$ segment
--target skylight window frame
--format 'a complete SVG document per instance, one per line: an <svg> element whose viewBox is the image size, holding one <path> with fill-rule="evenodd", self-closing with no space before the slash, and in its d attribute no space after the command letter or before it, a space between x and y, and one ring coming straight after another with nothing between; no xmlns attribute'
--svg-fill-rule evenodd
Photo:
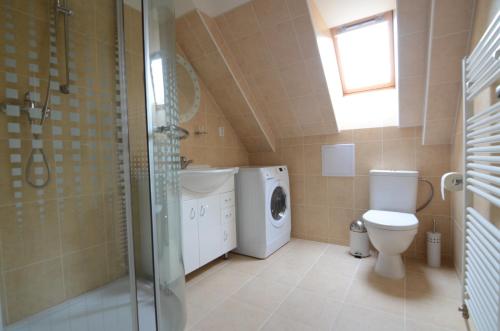
<svg viewBox="0 0 500 331"><path fill-rule="evenodd" d="M352 94L391 88L395 88L396 84L395 69L395 51L393 10L387 12L357 20L341 26L332 28L330 30L333 38L335 52L342 89L344 96ZM356 88L350 89L346 88L345 83L344 71L339 51L339 46L337 42L337 35L347 31L351 31L356 29L365 27L372 24L377 23L383 21L387 21L389 27L388 31L390 44L390 57L391 79L389 83L372 85L362 88Z"/></svg>

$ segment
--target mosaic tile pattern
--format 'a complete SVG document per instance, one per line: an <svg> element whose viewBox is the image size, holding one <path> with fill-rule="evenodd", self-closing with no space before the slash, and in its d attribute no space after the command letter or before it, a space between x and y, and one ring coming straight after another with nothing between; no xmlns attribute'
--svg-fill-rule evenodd
<svg viewBox="0 0 500 331"><path fill-rule="evenodd" d="M123 173L123 145L117 69L116 27L114 1L103 1L98 12L93 2L89 6L77 1L70 1L70 6L77 14L70 18L69 59L69 94L61 94L58 89L65 77L63 37L61 17L56 23L49 1L23 1L3 0L0 5L0 103L3 107L0 111L0 197L0 248L1 260L0 273L3 315L7 323L12 323L99 286L124 275L127 269L124 200ZM45 100L48 86L50 90L50 117L40 126L41 113L40 109ZM31 124L24 109L25 93L38 107L30 111ZM42 186L49 174L45 161L50 169L50 180L45 187L32 187L26 181L26 176L37 186ZM98 15L105 15L107 20L97 20Z"/></svg>

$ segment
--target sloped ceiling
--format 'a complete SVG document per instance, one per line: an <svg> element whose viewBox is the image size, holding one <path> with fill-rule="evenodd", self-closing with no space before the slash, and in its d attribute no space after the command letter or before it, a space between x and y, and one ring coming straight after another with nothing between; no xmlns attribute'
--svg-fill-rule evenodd
<svg viewBox="0 0 500 331"><path fill-rule="evenodd" d="M244 4L213 17L197 10L178 18L177 37L188 58L209 88L249 151L274 149L275 138L307 136L335 133L337 129L331 101L306 0L237 0ZM398 44L398 66L399 118L401 127L424 126L423 144L449 144L459 102L460 60L467 50L473 4L474 0L397 0ZM331 4L321 0L308 0L316 3Z"/></svg>
<svg viewBox="0 0 500 331"><path fill-rule="evenodd" d="M196 12L191 12L177 19L177 35L178 41L198 73L205 81L230 122L241 135L245 136L245 129L239 130L251 114L263 126L269 125L268 135L280 137L291 137L337 133L333 111L319 57L311 21L305 0L271 1L254 0L218 16L213 19L204 13L197 11L205 23L205 28L210 30L211 42L205 41L206 46L199 43L202 32L193 30L195 26L194 19ZM214 71L221 58L233 74L233 80L239 81L236 85L247 98L253 110L252 114L236 111L242 106L234 103L227 91L223 91ZM204 56L200 55L207 46L215 46L216 53L210 48L206 53L210 53L212 58L203 60ZM242 137L243 141L247 140L249 148L255 141ZM255 134L252 140L262 139Z"/></svg>
<svg viewBox="0 0 500 331"><path fill-rule="evenodd" d="M423 144L450 144L455 127L456 117L460 106L461 94L461 61L468 51L473 16L474 0L433 0L431 4L431 19L433 23L429 36L429 54L427 72L426 93L424 109L424 119Z"/></svg>
<svg viewBox="0 0 500 331"><path fill-rule="evenodd" d="M177 41L191 63L210 91L249 152L264 151L275 151L276 138L265 116L260 109L246 82L237 67L222 38L214 21L209 17L196 10L176 19L176 33Z"/></svg>
<svg viewBox="0 0 500 331"><path fill-rule="evenodd" d="M430 16L431 0L398 0L397 5L398 39L398 50L399 72L398 76L399 94L399 119L401 127L407 127L422 126L423 117L427 68L428 39L430 20Z"/></svg>

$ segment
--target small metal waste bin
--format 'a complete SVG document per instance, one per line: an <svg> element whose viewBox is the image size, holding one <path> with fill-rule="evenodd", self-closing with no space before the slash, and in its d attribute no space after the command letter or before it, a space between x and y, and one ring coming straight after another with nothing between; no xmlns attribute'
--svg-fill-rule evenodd
<svg viewBox="0 0 500 331"><path fill-rule="evenodd" d="M362 220L356 220L351 223L350 228L350 254L357 258L361 258L370 256L369 247L369 239L368 235L367 230Z"/></svg>

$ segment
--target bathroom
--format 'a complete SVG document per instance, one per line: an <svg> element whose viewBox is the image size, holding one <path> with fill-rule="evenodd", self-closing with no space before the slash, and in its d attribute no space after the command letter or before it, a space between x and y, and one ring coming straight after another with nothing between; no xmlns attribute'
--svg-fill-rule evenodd
<svg viewBox="0 0 500 331"><path fill-rule="evenodd" d="M499 0L0 0L0 331L301 330L500 331L500 147Z"/></svg>

